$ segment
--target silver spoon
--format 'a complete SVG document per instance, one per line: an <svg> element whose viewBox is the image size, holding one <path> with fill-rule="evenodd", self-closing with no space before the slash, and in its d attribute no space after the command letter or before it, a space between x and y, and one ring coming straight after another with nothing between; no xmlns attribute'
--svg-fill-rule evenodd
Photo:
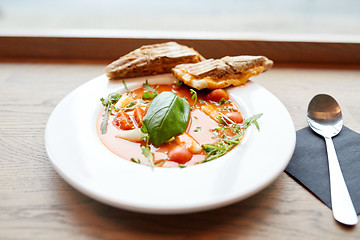
<svg viewBox="0 0 360 240"><path fill-rule="evenodd" d="M342 112L339 105L334 98L325 94L318 94L310 102L308 108L307 118L310 128L318 134L324 137L325 139L327 149L330 179L331 200L333 215L337 221L347 225L354 225L358 223L358 218L356 213L340 168L340 167L332 139L335 136L341 131L343 124Z"/></svg>

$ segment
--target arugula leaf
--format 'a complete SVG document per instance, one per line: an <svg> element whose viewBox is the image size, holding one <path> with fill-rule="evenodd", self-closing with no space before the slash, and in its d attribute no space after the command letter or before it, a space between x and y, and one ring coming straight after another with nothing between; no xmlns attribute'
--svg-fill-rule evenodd
<svg viewBox="0 0 360 240"><path fill-rule="evenodd" d="M261 114L257 114L244 120L244 127L245 129L249 127L252 124L254 124L259 131L260 129L259 125L257 121L263 114L264 113L259 113Z"/></svg>
<svg viewBox="0 0 360 240"><path fill-rule="evenodd" d="M106 99L102 98L100 100L102 104L105 108L105 113L104 111L103 119L101 125L101 133L104 134L106 133L107 129L108 119L111 112L116 109L114 105L120 99L122 95L118 93L114 92L115 93L110 93Z"/></svg>
<svg viewBox="0 0 360 240"><path fill-rule="evenodd" d="M114 104L120 99L122 95L118 93L114 92L115 93L110 93L106 99L102 98L99 100L102 102L103 106L110 106Z"/></svg>
<svg viewBox="0 0 360 240"><path fill-rule="evenodd" d="M106 133L107 129L107 124L109 116L109 107L107 107L106 106L105 111L103 115L103 119L101 125L101 133L104 134Z"/></svg>
<svg viewBox="0 0 360 240"><path fill-rule="evenodd" d="M220 157L224 155L230 150L231 150L234 145L232 144L228 144L224 142L219 142L216 144L206 144L202 145L207 155L205 159L202 161L205 162L210 161Z"/></svg>
<svg viewBox="0 0 360 240"><path fill-rule="evenodd" d="M239 124L232 121L223 114L218 119L226 126L215 128L213 134L220 140L214 144L203 144L202 146L205 151L206 155L205 159L202 161L205 162L210 161L217 158L221 157L229 151L238 144L239 144L240 140L239 139L245 134L245 130L253 123L259 131L259 126L257 120L264 114L260 113L262 114L257 114L245 120L244 121L243 127ZM226 131L223 135L223 137L219 137L217 133L225 130L230 129L238 134L236 134L230 138L226 135Z"/></svg>
<svg viewBox="0 0 360 240"><path fill-rule="evenodd" d="M184 132L188 123L190 115L190 106L188 102L174 93L165 91L158 95L152 102L148 109L146 114L143 119L143 124L146 128L154 145L154 146L158 146L167 141L171 138L175 136Z"/></svg>
<svg viewBox="0 0 360 240"><path fill-rule="evenodd" d="M150 163L152 168L154 168L153 156L150 150L149 146L144 147L144 146L141 147L142 150L142 154L148 159Z"/></svg>

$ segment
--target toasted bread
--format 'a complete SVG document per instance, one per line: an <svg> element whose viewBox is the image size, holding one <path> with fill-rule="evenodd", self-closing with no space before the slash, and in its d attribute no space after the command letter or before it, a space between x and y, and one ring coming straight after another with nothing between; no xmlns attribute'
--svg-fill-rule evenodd
<svg viewBox="0 0 360 240"><path fill-rule="evenodd" d="M220 59L210 59L196 63L190 64L180 64L173 68L172 71L175 77L186 84L198 90L206 88L212 89L223 88L233 85L236 86L244 84L251 77L259 74L271 68L274 62L263 56L245 56L239 56L231 57L227 56Z"/></svg>
<svg viewBox="0 0 360 240"><path fill-rule="evenodd" d="M179 64L200 62L205 59L197 52L193 49L175 42L166 42L166 43L147 45L141 47L121 57L107 66L105 69L106 74L109 79L117 79L141 76L152 75L163 73L170 73L172 68Z"/></svg>

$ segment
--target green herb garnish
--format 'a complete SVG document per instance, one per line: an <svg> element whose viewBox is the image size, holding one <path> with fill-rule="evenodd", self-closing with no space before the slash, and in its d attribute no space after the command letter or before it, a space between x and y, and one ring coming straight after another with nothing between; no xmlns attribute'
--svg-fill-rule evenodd
<svg viewBox="0 0 360 240"><path fill-rule="evenodd" d="M198 132L202 130L202 128L200 127L196 127L196 130L195 128L194 132Z"/></svg>
<svg viewBox="0 0 360 240"><path fill-rule="evenodd" d="M167 160L163 160L161 161L154 165L157 167L158 167L164 164Z"/></svg>
<svg viewBox="0 0 360 240"><path fill-rule="evenodd" d="M140 160L139 159L131 158L131 161L136 163L140 164Z"/></svg>
<svg viewBox="0 0 360 240"><path fill-rule="evenodd" d="M129 93L130 93L130 91L126 84L125 80L122 80L125 90Z"/></svg>
<svg viewBox="0 0 360 240"><path fill-rule="evenodd" d="M221 105L228 101L229 100L224 99L226 98L221 98L219 102L219 105Z"/></svg>
<svg viewBox="0 0 360 240"><path fill-rule="evenodd" d="M190 92L192 95L191 99L194 99L194 101L193 105L196 105L197 99L197 93L194 89L190 89Z"/></svg>
<svg viewBox="0 0 360 240"><path fill-rule="evenodd" d="M213 160L222 156L232 149L232 146L233 148L234 144L228 144L222 141L215 144L206 144L202 145L202 146L205 151L205 152L207 155L203 162L207 162Z"/></svg>
<svg viewBox="0 0 360 240"><path fill-rule="evenodd" d="M148 80L146 78L146 82L143 85L145 91L142 97L142 99L154 99L158 94L157 90L153 88L153 87L148 84Z"/></svg>
<svg viewBox="0 0 360 240"><path fill-rule="evenodd" d="M167 143L171 142L175 140L175 137L174 136L172 137L166 141Z"/></svg>
<svg viewBox="0 0 360 240"><path fill-rule="evenodd" d="M149 147L148 146L146 147L142 146L141 148L142 150L142 154L148 159L150 163L152 168L156 167L155 166L153 160L153 156L151 152Z"/></svg>
<svg viewBox="0 0 360 240"><path fill-rule="evenodd" d="M259 114L257 114L251 117L244 120L244 129L248 128L251 124L254 124L259 131L260 129L259 125L257 121L263 114L261 113Z"/></svg>
<svg viewBox="0 0 360 240"><path fill-rule="evenodd" d="M140 140L145 139L146 143L145 146L143 146L141 147L142 151L142 153L149 161L152 168L154 168L153 154L151 152L149 145L149 139L150 139L149 135L146 135L142 137L141 136Z"/></svg>
<svg viewBox="0 0 360 240"><path fill-rule="evenodd" d="M106 99L102 98L100 100L102 104L105 108L105 113L104 111L103 119L101 125L101 133L104 134L106 133L107 129L108 119L111 112L116 109L115 105L117 101L123 96L118 93L110 93Z"/></svg>
<svg viewBox="0 0 360 240"><path fill-rule="evenodd" d="M244 135L246 129L253 124L259 129L259 125L257 121L263 114L262 113L253 116L243 121L243 125L238 124L232 121L223 114L218 118L225 126L214 129L213 133L219 140L219 142L212 144L206 144L202 145L203 149L205 150L206 156L203 162L211 161L224 155L240 142L240 138ZM221 138L217 133L230 129L237 133L237 134L229 138L225 132Z"/></svg>
<svg viewBox="0 0 360 240"><path fill-rule="evenodd" d="M136 102L133 101L131 102L124 108L129 109L136 105Z"/></svg>
<svg viewBox="0 0 360 240"><path fill-rule="evenodd" d="M148 132L145 125L143 123L140 129L141 131L141 132L145 133L149 133Z"/></svg>
<svg viewBox="0 0 360 240"><path fill-rule="evenodd" d="M149 92L144 92L143 96L141 97L144 99L153 99L159 94L155 93Z"/></svg>

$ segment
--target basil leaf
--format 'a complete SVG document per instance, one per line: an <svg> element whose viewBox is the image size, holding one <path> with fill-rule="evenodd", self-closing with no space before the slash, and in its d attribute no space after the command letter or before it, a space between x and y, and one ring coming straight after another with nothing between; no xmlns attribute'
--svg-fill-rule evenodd
<svg viewBox="0 0 360 240"><path fill-rule="evenodd" d="M153 101L149 107L146 114L143 119L143 125L145 125L154 146L158 146L167 141L171 138L175 136L184 132L187 126L189 120L190 112L190 105L185 99L178 97L175 93L171 92L161 92Z"/></svg>

